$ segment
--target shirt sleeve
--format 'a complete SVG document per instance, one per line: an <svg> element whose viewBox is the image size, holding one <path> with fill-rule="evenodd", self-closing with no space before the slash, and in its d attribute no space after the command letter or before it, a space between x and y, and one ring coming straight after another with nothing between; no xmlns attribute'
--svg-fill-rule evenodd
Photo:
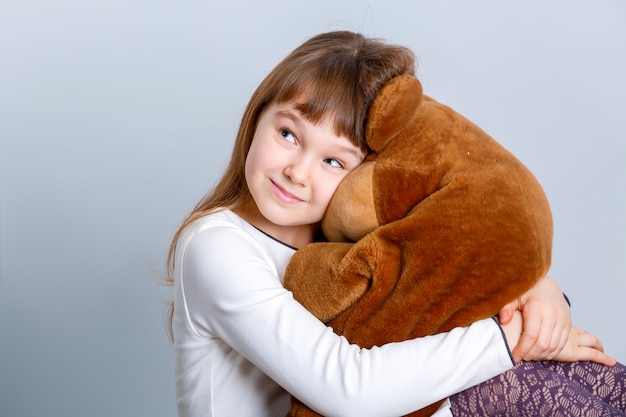
<svg viewBox="0 0 626 417"><path fill-rule="evenodd" d="M417 410L512 368L513 363L499 326L493 319L482 320L468 327L427 337L362 350L336 334L305 309L283 286L273 267L253 239L237 229L218 227L196 233L183 249L181 268L188 319L198 336L219 337L288 391L310 407L323 415L398 416Z"/></svg>

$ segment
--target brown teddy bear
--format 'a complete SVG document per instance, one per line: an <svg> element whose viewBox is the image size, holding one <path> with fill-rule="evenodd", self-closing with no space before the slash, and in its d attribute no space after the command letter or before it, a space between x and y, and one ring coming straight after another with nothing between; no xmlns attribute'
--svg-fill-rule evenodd
<svg viewBox="0 0 626 417"><path fill-rule="evenodd" d="M522 163L480 128L450 108L422 94L421 84L415 77L406 75L393 79L383 88L372 104L366 125L366 139L371 151L365 162L347 176L335 193L322 224L324 234L331 242L311 243L297 251L287 268L284 284L304 306L352 343L368 347L442 332L496 315L502 307L528 290L547 272L551 262L552 218L548 202L540 184ZM295 399L289 417L318 415ZM440 402L410 415L431 415Z"/></svg>

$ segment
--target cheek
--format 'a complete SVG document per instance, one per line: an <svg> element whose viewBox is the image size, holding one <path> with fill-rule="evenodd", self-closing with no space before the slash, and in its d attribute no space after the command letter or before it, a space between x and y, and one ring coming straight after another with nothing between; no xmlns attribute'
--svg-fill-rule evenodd
<svg viewBox="0 0 626 417"><path fill-rule="evenodd" d="M246 169L255 169L274 170L280 168L284 159L284 155L281 148L274 143L271 138L260 136L262 137L255 137L249 150L246 160ZM247 168L249 164L251 168Z"/></svg>
<svg viewBox="0 0 626 417"><path fill-rule="evenodd" d="M249 182L254 171L256 167L255 161L257 160L253 147L251 147L246 157L244 169L245 177L247 182Z"/></svg>
<svg viewBox="0 0 626 417"><path fill-rule="evenodd" d="M263 163L266 159L267 155L263 152L263 146L260 146L259 141L255 136L253 141L246 157L245 166L245 174L247 178L254 173L258 169L262 168Z"/></svg>
<svg viewBox="0 0 626 417"><path fill-rule="evenodd" d="M343 178L339 178L333 177L331 178L321 179L318 184L316 188L317 192L317 196L319 204L324 206L323 209L326 210L330 202L342 179Z"/></svg>

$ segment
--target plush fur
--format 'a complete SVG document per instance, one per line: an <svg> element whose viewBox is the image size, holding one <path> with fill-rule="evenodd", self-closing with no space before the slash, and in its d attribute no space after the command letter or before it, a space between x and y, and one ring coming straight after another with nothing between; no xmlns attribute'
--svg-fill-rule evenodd
<svg viewBox="0 0 626 417"><path fill-rule="evenodd" d="M323 223L323 230L331 242L314 243L301 248L292 259L286 272L285 285L303 305L351 342L366 347L438 333L496 315L503 306L528 290L547 272L551 262L552 218L548 202L541 186L525 166L480 128L450 108L422 94L421 83L413 76L401 76L387 84L372 104L366 126L366 140L372 152L365 162L346 177L333 198ZM295 400L289 416L312 416L317 414ZM431 415L440 403L410 415Z"/></svg>

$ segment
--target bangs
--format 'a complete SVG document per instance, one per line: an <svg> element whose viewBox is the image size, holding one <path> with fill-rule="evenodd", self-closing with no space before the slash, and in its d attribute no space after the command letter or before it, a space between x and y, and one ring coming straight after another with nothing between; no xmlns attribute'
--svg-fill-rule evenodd
<svg viewBox="0 0 626 417"><path fill-rule="evenodd" d="M355 100L350 97L349 93L353 93L347 89L343 92L338 89L330 91L326 89L315 88L310 91L307 91L296 101L295 106L300 112L304 118L313 123L320 123L328 118L332 122L335 134L349 138L352 143L357 146L362 148L363 139L359 129L357 129L356 122L357 118L355 112L357 104Z"/></svg>

